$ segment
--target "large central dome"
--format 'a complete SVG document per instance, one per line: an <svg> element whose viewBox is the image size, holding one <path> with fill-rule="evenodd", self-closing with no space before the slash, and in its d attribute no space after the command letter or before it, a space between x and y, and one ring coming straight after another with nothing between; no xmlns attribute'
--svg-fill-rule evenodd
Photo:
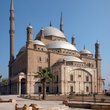
<svg viewBox="0 0 110 110"><path fill-rule="evenodd" d="M44 36L51 36L51 35L63 38L67 38L63 35L65 34L58 29L54 27L48 27L43 29L44 31ZM40 37L40 33L39 32L37 36Z"/></svg>

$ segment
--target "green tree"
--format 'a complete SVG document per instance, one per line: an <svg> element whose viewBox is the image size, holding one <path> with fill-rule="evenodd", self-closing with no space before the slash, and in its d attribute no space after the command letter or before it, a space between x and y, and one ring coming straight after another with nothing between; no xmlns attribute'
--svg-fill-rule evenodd
<svg viewBox="0 0 110 110"><path fill-rule="evenodd" d="M8 83L7 79L2 79L2 83L1 81L2 85L8 85Z"/></svg>
<svg viewBox="0 0 110 110"><path fill-rule="evenodd" d="M48 68L44 68L39 72L37 72L37 76L36 74L35 78L39 78L42 84L43 90L43 95L42 99L45 100L46 100L46 82L49 81L53 81L54 80L54 76L50 71Z"/></svg>
<svg viewBox="0 0 110 110"><path fill-rule="evenodd" d="M2 75L0 75L0 81L2 79Z"/></svg>

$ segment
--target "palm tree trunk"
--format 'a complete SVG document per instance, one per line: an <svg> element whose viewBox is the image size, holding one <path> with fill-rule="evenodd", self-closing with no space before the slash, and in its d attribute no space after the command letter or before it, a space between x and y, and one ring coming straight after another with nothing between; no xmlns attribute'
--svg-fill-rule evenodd
<svg viewBox="0 0 110 110"><path fill-rule="evenodd" d="M43 85L43 100L46 100L46 80L44 78Z"/></svg>

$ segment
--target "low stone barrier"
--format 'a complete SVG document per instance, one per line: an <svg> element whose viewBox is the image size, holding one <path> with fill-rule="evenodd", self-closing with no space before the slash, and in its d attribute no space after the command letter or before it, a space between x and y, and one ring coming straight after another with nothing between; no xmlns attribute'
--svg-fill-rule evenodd
<svg viewBox="0 0 110 110"><path fill-rule="evenodd" d="M10 99L8 100L0 100L0 103L4 103L11 102L13 103L17 101L14 99Z"/></svg>
<svg viewBox="0 0 110 110"><path fill-rule="evenodd" d="M89 104L85 104L79 103L75 104L77 103L69 103L69 105L68 103L69 107L82 108L90 109L91 107L91 105Z"/></svg>
<svg viewBox="0 0 110 110"><path fill-rule="evenodd" d="M99 104L95 103L97 104L87 103L72 103L67 100L64 100L63 103L64 104L67 106L71 107L80 108L87 108L85 109L89 108L88 109L101 110L110 110L110 105L108 104L109 105L105 104L107 105L101 104Z"/></svg>
<svg viewBox="0 0 110 110"><path fill-rule="evenodd" d="M98 110L110 110L110 105L99 105L95 104L93 105L92 103L91 108L91 109Z"/></svg>
<svg viewBox="0 0 110 110"><path fill-rule="evenodd" d="M17 103L15 106L15 110L33 110L32 107L30 107L27 105L26 104L22 107L20 107Z"/></svg>
<svg viewBox="0 0 110 110"><path fill-rule="evenodd" d="M20 107L17 103L15 106L15 110L67 110L68 108L68 107L64 105L59 107L46 108L42 108L39 104L32 104L29 106L25 104L23 107Z"/></svg>

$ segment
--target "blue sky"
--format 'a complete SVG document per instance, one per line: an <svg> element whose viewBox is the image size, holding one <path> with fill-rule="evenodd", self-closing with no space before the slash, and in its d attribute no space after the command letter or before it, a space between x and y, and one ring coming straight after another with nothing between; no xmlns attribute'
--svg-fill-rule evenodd
<svg viewBox="0 0 110 110"><path fill-rule="evenodd" d="M110 63L109 65L110 59L110 50L109 52L110 44L110 0L14 0L15 16L15 55L17 54L20 48L24 45L25 45L26 39L26 28L30 22L33 27L34 31L34 38L41 28L49 26L50 20L51 20L53 28L54 27L55 27L59 28L60 18L60 13L63 12L64 33L70 43L73 34L76 38L76 46L79 51L84 48L83 47L85 43L86 49L90 50L94 55L95 51L95 47L94 45L97 40L100 42L100 52L102 60L102 77L106 79L106 88L108 84L110 77ZM0 72L3 76L4 77L8 77L8 71L9 51L9 26L10 28L9 20L10 12L9 14L10 6L10 1L12 0L0 0Z"/></svg>

